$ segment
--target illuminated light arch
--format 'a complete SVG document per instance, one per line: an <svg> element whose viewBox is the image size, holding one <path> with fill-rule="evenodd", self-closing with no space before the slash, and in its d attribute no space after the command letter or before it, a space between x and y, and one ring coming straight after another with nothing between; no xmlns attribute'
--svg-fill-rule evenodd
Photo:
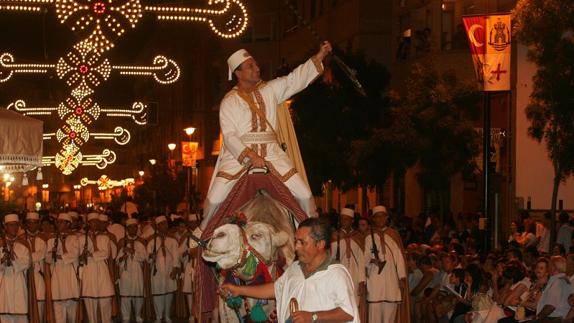
<svg viewBox="0 0 574 323"><path fill-rule="evenodd" d="M17 74L46 74L53 71L70 89L70 96L56 107L27 107L23 100L17 100L7 107L25 115L48 116L55 114L64 122L55 132L43 135L45 140L56 139L62 146L54 156L44 156L43 161L44 165L55 165L66 175L70 174L81 165L95 166L101 169L116 161L116 154L107 148L99 155L83 155L81 149L90 139L105 140L114 140L116 144L124 145L130 142L130 131L117 125L113 132L90 133L88 126L103 114L108 117L129 117L138 125L147 124L147 107L141 102L134 102L131 108L101 108L92 97L96 88L109 79L114 71L123 76L144 76L151 77L160 84L172 84L179 79L181 72L179 66L173 60L161 55L156 56L150 66L112 65L102 54L114 46L113 42L131 28L135 28L145 13L155 14L158 20L166 20L205 23L217 35L223 38L232 38L238 36L245 31L248 21L247 9L241 0L209 0L206 8L193 8L163 5L155 6L142 6L140 0L0 0L0 11L17 11L40 12L48 6L54 7L60 23L68 25L80 39L72 49L54 64L18 64L10 53L0 54L0 84L7 81Z"/></svg>

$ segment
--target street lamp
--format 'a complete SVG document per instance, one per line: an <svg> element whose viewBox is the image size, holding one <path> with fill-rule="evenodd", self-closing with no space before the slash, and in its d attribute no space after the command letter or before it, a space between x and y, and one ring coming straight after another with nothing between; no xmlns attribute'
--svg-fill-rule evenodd
<svg viewBox="0 0 574 323"><path fill-rule="evenodd" d="M174 143L169 143L168 146L169 152L170 150L169 156L168 165L172 172L172 175L175 180L176 177L176 164L175 160L173 156L173 152L176 148L177 145Z"/></svg>
<svg viewBox="0 0 574 323"><path fill-rule="evenodd" d="M79 205L81 201L81 193L80 188L81 190L81 185L75 184L77 185L73 185L73 186L75 193L75 197L77 206L79 206Z"/></svg>
<svg viewBox="0 0 574 323"><path fill-rule="evenodd" d="M188 127L184 129L184 131L188 136L191 142L191 135L195 132L196 128L192 127Z"/></svg>
<svg viewBox="0 0 574 323"><path fill-rule="evenodd" d="M42 184L42 202L49 202L49 184Z"/></svg>
<svg viewBox="0 0 574 323"><path fill-rule="evenodd" d="M191 188L191 180L192 176L191 172L194 168L194 165L188 165L187 172L186 191L185 196L186 194L187 204L187 209L188 213L191 213L191 202L192 196L190 196ZM192 127L188 127L184 129L184 131L188 137L188 147L191 147L191 138L196 129L196 128Z"/></svg>
<svg viewBox="0 0 574 323"><path fill-rule="evenodd" d="M149 159L149 163L153 166L155 165L157 161L155 160L157 159Z"/></svg>
<svg viewBox="0 0 574 323"><path fill-rule="evenodd" d="M143 177L145 173L143 170L140 170L138 173L140 177Z"/></svg>

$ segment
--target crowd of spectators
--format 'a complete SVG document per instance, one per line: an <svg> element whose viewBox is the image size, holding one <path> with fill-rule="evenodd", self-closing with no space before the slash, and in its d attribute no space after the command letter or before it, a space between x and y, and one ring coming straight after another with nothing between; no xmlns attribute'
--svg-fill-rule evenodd
<svg viewBox="0 0 574 323"><path fill-rule="evenodd" d="M400 232L406 251L406 262L408 269L408 280L411 297L411 314L413 322L473 322L521 322L525 321L544 322L574 322L574 252L571 248L574 223L567 212L561 212L558 217L556 242L552 244L550 238L550 214L535 217L523 211L518 218L510 224L508 237L496 248L485 248L488 232L479 229L479 214L467 214L449 217L442 222L438 216L422 214L418 217L390 216L390 225ZM368 223L366 218L358 217L356 223L358 229L368 235Z"/></svg>

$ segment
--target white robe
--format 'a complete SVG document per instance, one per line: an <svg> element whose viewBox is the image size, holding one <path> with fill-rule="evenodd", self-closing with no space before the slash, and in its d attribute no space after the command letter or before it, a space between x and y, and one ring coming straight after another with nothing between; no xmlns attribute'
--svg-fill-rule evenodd
<svg viewBox="0 0 574 323"><path fill-rule="evenodd" d="M182 290L184 294L193 294L193 284L194 266L194 262L188 251L190 250L189 244L187 239L180 244L179 250L180 258L180 262L183 267L183 283Z"/></svg>
<svg viewBox="0 0 574 323"><path fill-rule="evenodd" d="M245 95L251 97L256 106L266 117L272 128L254 112L250 108L248 104L240 95L237 87L228 92L221 102L220 107L220 125L223 138L223 144L215 168L207 195L205 207L205 217L201 225L204 229L219 205L224 200L236 181L248 165L246 154L249 150L255 151L268 162L270 172L278 176L290 190L298 201L304 211L313 216L316 212L310 189L297 172L288 156L274 137L273 128L277 132L277 106L281 103L308 86L323 70L322 64L314 59L310 59L286 76L277 78L266 83L262 83L252 92ZM262 134L272 139L261 140ZM255 135L260 139L252 139Z"/></svg>
<svg viewBox="0 0 574 323"><path fill-rule="evenodd" d="M34 275L36 294L36 299L39 301L45 301L45 287L44 276L42 273L44 269L44 263L46 255L46 242L41 238L27 234L24 235L24 236L30 245L34 244L34 252L31 253L32 257L32 264L34 268Z"/></svg>
<svg viewBox="0 0 574 323"><path fill-rule="evenodd" d="M407 277L406 265L404 259L404 255L394 239L384 233L384 250L382 247L381 239L379 234L375 232L374 238L378 251L379 257L381 261L387 261L380 275L378 273L378 266L370 263L371 259L375 259L372 250L372 239L370 234L365 237L365 266L367 269L367 277L366 281L368 294L367 301L372 302L401 302L402 298L399 280Z"/></svg>
<svg viewBox="0 0 574 323"><path fill-rule="evenodd" d="M111 242L107 234L98 234L96 237L98 251L95 250L92 240L88 236L87 243L87 251L92 254L92 255L87 258L87 264L86 264L80 268L80 275L82 287L82 297L97 298L105 298L112 297L115 293L113 283L111 279L110 273L107 261L111 252ZM86 241L85 236L79 239L79 246L80 254L83 252Z"/></svg>
<svg viewBox="0 0 574 323"><path fill-rule="evenodd" d="M171 279L170 275L174 267L178 266L179 255L178 252L178 242L173 238L169 237L165 237L165 248L161 248L161 237L155 237L149 241L146 248L148 257L152 255L154 251L154 239L155 241L156 255L155 264L157 271L155 275L153 275L153 262L150 258L150 269L152 273L151 278L151 289L152 295L156 296L163 295L174 292L177 288L177 284L175 280Z"/></svg>
<svg viewBox="0 0 574 323"><path fill-rule="evenodd" d="M346 268L340 264L332 264L328 266L326 270L318 271L306 279L300 266L298 260L289 266L285 272L274 284L277 307L278 322L284 322L290 317L289 306L290 298L295 298L298 302L299 310L313 312L331 310L339 307L346 313L354 317L351 322L360 322L352 280Z"/></svg>
<svg viewBox="0 0 574 323"><path fill-rule="evenodd" d="M28 295L26 279L26 271L30 265L30 253L28 248L19 242L14 242L12 247L15 258L12 262L12 266L7 266L3 263L0 263L0 313L3 315L22 315L28 313ZM0 258L4 257L4 248L0 248Z"/></svg>
<svg viewBox="0 0 574 323"><path fill-rule="evenodd" d="M134 254L129 256L123 261L119 261L125 254L124 250L122 247L118 254L116 266L118 266L120 275L119 286L120 297L143 297L143 262L146 260L147 254L144 244L140 241L136 239L126 238L130 240L127 245L133 244Z"/></svg>
<svg viewBox="0 0 574 323"><path fill-rule="evenodd" d="M58 240L57 247L57 255L63 259L57 259L55 264L52 255L52 251L54 250L55 238L51 238L48 240L47 247L46 262L50 264L52 297L54 301L78 300L79 296L79 287L78 278L76 274L76 270L78 266L79 249L77 236L74 234L70 234L65 237L67 253L63 253L61 236Z"/></svg>
<svg viewBox="0 0 574 323"><path fill-rule="evenodd" d="M339 262L346 267L350 274L355 288L355 295L358 296L359 288L359 284L365 282L364 254L363 250L353 238L349 238L349 249L347 245L347 239L343 238L343 233L339 241L339 247L340 257ZM337 249L337 240L335 239L331 244L331 256L335 261Z"/></svg>

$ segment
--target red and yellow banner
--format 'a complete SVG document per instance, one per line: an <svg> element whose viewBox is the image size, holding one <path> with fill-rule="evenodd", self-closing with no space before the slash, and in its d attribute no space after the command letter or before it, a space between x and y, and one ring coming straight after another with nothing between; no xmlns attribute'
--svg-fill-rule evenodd
<svg viewBox="0 0 574 323"><path fill-rule="evenodd" d="M510 15L491 15L489 16L473 16L463 17L463 19L474 63L477 79L483 86L484 91L506 91L510 90L511 50L511 20Z"/></svg>
<svg viewBox="0 0 574 323"><path fill-rule="evenodd" d="M181 148L182 154L182 162L183 166L188 167L195 167L198 156L198 142L194 142L184 141L181 144L182 150Z"/></svg>

